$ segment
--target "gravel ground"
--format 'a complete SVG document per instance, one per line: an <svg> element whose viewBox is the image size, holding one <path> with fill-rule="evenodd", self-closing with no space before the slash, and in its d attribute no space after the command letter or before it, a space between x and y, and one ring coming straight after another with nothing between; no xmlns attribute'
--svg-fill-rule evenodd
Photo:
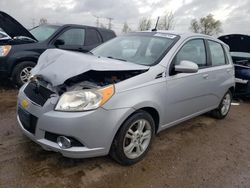
<svg viewBox="0 0 250 188"><path fill-rule="evenodd" d="M178 125L160 133L155 139L151 150L143 161L133 166L128 167L124 167L117 164L108 157L104 157L78 160L65 158L57 153L45 151L25 137L21 133L17 126L15 110L16 91L9 89L6 90L0 89L0 188L15 187L21 188L24 187L75 187L101 188L110 187L119 188L126 187L130 188L165 187L184 188L208 187L219 188L250 187L250 101L241 101L239 106L233 106L228 117L223 120L216 120L204 115Z"/></svg>

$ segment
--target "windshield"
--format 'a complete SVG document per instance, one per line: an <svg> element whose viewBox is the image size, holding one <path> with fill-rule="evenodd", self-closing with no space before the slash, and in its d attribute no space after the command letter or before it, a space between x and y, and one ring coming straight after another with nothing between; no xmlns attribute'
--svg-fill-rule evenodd
<svg viewBox="0 0 250 188"><path fill-rule="evenodd" d="M231 56L236 57L249 58L250 58L250 53L242 52L231 52Z"/></svg>
<svg viewBox="0 0 250 188"><path fill-rule="evenodd" d="M169 48L174 41L175 35L165 35L168 36L173 36L171 37L158 37L150 35L151 36L145 35L126 35L124 36L117 37L107 42L93 50L92 51L93 55L98 56L111 58L120 60L127 61L138 64L145 65L149 66L155 64Z"/></svg>
<svg viewBox="0 0 250 188"><path fill-rule="evenodd" d="M55 31L59 28L58 26L54 26L42 25L43 26L39 26L34 28L30 30L30 33L39 41L44 41L48 39L51 35L55 33Z"/></svg>

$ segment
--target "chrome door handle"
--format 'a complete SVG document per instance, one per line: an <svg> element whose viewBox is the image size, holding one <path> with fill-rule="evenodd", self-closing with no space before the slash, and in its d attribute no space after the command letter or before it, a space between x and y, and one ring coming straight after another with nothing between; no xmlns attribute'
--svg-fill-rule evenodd
<svg viewBox="0 0 250 188"><path fill-rule="evenodd" d="M208 77L208 74L204 74L203 77L205 79L209 78Z"/></svg>
<svg viewBox="0 0 250 188"><path fill-rule="evenodd" d="M232 70L231 69L227 69L227 71L229 74Z"/></svg>

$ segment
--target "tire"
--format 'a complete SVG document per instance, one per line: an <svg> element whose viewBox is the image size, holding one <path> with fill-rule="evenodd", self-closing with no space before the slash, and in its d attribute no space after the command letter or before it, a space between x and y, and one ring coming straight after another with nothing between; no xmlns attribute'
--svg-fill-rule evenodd
<svg viewBox="0 0 250 188"><path fill-rule="evenodd" d="M211 112L211 116L217 119L224 119L227 115L230 110L232 99L232 95L231 91L227 91L227 92L223 97L218 108L212 111Z"/></svg>
<svg viewBox="0 0 250 188"><path fill-rule="evenodd" d="M144 111L138 111L128 118L123 124L117 133L114 139L111 147L110 152L111 157L119 163L123 165L131 165L136 163L143 159L149 150L150 147L155 134L155 124L153 119L151 115L148 113ZM141 132L139 127L144 127Z"/></svg>
<svg viewBox="0 0 250 188"><path fill-rule="evenodd" d="M19 87L23 86L22 85L28 81L29 73L29 72L36 64L36 63L29 61L25 61L20 63L15 66L13 71L12 74L11 79L12 77L12 82Z"/></svg>

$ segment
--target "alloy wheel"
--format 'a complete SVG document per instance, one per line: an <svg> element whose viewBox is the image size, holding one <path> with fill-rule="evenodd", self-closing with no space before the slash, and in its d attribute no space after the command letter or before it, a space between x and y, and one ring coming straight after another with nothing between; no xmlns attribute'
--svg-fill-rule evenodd
<svg viewBox="0 0 250 188"><path fill-rule="evenodd" d="M29 82L28 81L31 74L31 71L33 67L26 67L23 69L22 70L20 73L20 78L23 83Z"/></svg>
<svg viewBox="0 0 250 188"><path fill-rule="evenodd" d="M132 124L126 133L123 143L123 149L124 153L129 159L133 159L137 158L143 154L145 152L149 145L151 140L152 130L150 124L147 120L143 119L140 119L138 120Z"/></svg>
<svg viewBox="0 0 250 188"><path fill-rule="evenodd" d="M221 113L222 115L226 115L228 112L230 108L231 102L231 96L228 92L224 97L222 102Z"/></svg>

